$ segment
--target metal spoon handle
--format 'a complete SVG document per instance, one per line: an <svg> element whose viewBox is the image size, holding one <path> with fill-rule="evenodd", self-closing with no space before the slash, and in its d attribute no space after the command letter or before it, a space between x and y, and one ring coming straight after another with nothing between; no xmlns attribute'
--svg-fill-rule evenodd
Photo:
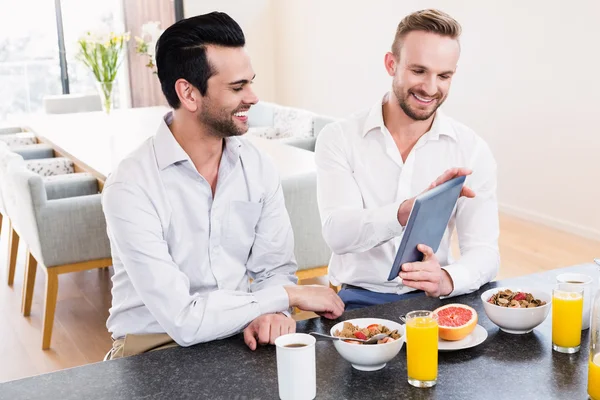
<svg viewBox="0 0 600 400"><path fill-rule="evenodd" d="M337 337L324 334L316 332L310 332L309 334L320 340L332 340L330 341L342 340L342 338Z"/></svg>
<svg viewBox="0 0 600 400"><path fill-rule="evenodd" d="M594 261L596 264L600 266L600 258L595 258Z"/></svg>

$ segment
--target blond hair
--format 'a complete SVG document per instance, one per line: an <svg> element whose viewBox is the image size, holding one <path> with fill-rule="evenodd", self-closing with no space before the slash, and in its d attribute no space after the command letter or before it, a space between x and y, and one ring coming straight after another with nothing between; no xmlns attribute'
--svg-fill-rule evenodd
<svg viewBox="0 0 600 400"><path fill-rule="evenodd" d="M401 20L397 28L396 33L392 47L392 53L397 57L399 57L401 45L403 40L407 34L413 31L421 31L435 33L442 36L446 36L458 40L462 29L459 23L449 15L439 10L433 9L427 9L412 13Z"/></svg>

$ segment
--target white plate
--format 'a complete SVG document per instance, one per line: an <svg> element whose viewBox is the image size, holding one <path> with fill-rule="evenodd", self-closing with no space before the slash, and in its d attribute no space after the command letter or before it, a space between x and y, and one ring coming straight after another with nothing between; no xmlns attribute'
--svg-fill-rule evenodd
<svg viewBox="0 0 600 400"><path fill-rule="evenodd" d="M458 341L448 341L439 339L438 344L438 351L453 351L465 349L473 347L478 345L485 341L488 335L486 329L479 325L477 325L472 333L463 339Z"/></svg>

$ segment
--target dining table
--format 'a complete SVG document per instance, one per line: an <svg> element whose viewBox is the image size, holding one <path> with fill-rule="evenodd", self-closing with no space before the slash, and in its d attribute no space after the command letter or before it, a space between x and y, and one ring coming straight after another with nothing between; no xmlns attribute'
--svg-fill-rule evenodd
<svg viewBox="0 0 600 400"><path fill-rule="evenodd" d="M163 118L172 109L162 106L113 110L109 115L103 112L86 112L80 113L31 115L19 122L26 130L35 134L39 142L47 144L54 148L56 155L70 158L74 163L76 172L88 172L98 178L101 189L105 180L121 161L156 133ZM312 152L247 133L243 137L273 160L281 179L289 179L311 173L316 173L316 166Z"/></svg>
<svg viewBox="0 0 600 400"><path fill-rule="evenodd" d="M437 384L430 388L416 388L407 383L406 345L383 369L371 372L359 371L339 355L331 341L317 341L315 346L316 364L316 399L433 399L454 400L477 399L521 399L525 400L546 399L587 399L587 374L589 350L589 330L582 331L581 350L574 354L563 354L552 350L552 317L550 312L544 322L527 334L507 334L488 319L483 308L482 293L491 288L508 287L517 290L539 290L551 292L558 274L566 272L584 273L594 277L594 289L598 288L598 265L588 263L488 283L472 293L442 299L423 296L344 312L336 321L320 317L297 322L297 331L328 333L333 325L344 320L367 317L399 321L401 316L413 310L433 310L445 304L460 303L473 307L478 313L478 323L489 333L485 341L473 347L451 351L439 351ZM177 347L36 376L0 384L0 399L88 399L246 399L278 399L278 380L275 346L263 345L252 351L245 344L241 333L228 338L186 347Z"/></svg>

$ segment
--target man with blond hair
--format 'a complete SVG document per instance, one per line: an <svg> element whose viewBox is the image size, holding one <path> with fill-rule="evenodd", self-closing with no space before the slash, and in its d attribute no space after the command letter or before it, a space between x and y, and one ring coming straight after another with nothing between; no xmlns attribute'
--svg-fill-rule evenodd
<svg viewBox="0 0 600 400"><path fill-rule="evenodd" d="M399 24L390 52L385 54L384 62L387 73L393 78L391 90L372 107L349 118L329 125L320 133L316 146L316 159L318 171L318 197L324 236L333 253L330 265L330 279L334 285L343 285L339 295L345 303L346 310L393 301L424 294L439 297L454 296L474 291L495 277L499 267L498 235L499 229L496 193L496 163L488 145L469 128L446 115L439 109L447 97L459 58L461 25L449 15L438 10L422 10L406 16ZM387 279L416 196L454 177L467 175L466 182L437 252L422 244L417 247L423 254L423 261L404 264L398 278L391 281ZM451 255L451 235L456 227L462 256L456 262Z"/></svg>

